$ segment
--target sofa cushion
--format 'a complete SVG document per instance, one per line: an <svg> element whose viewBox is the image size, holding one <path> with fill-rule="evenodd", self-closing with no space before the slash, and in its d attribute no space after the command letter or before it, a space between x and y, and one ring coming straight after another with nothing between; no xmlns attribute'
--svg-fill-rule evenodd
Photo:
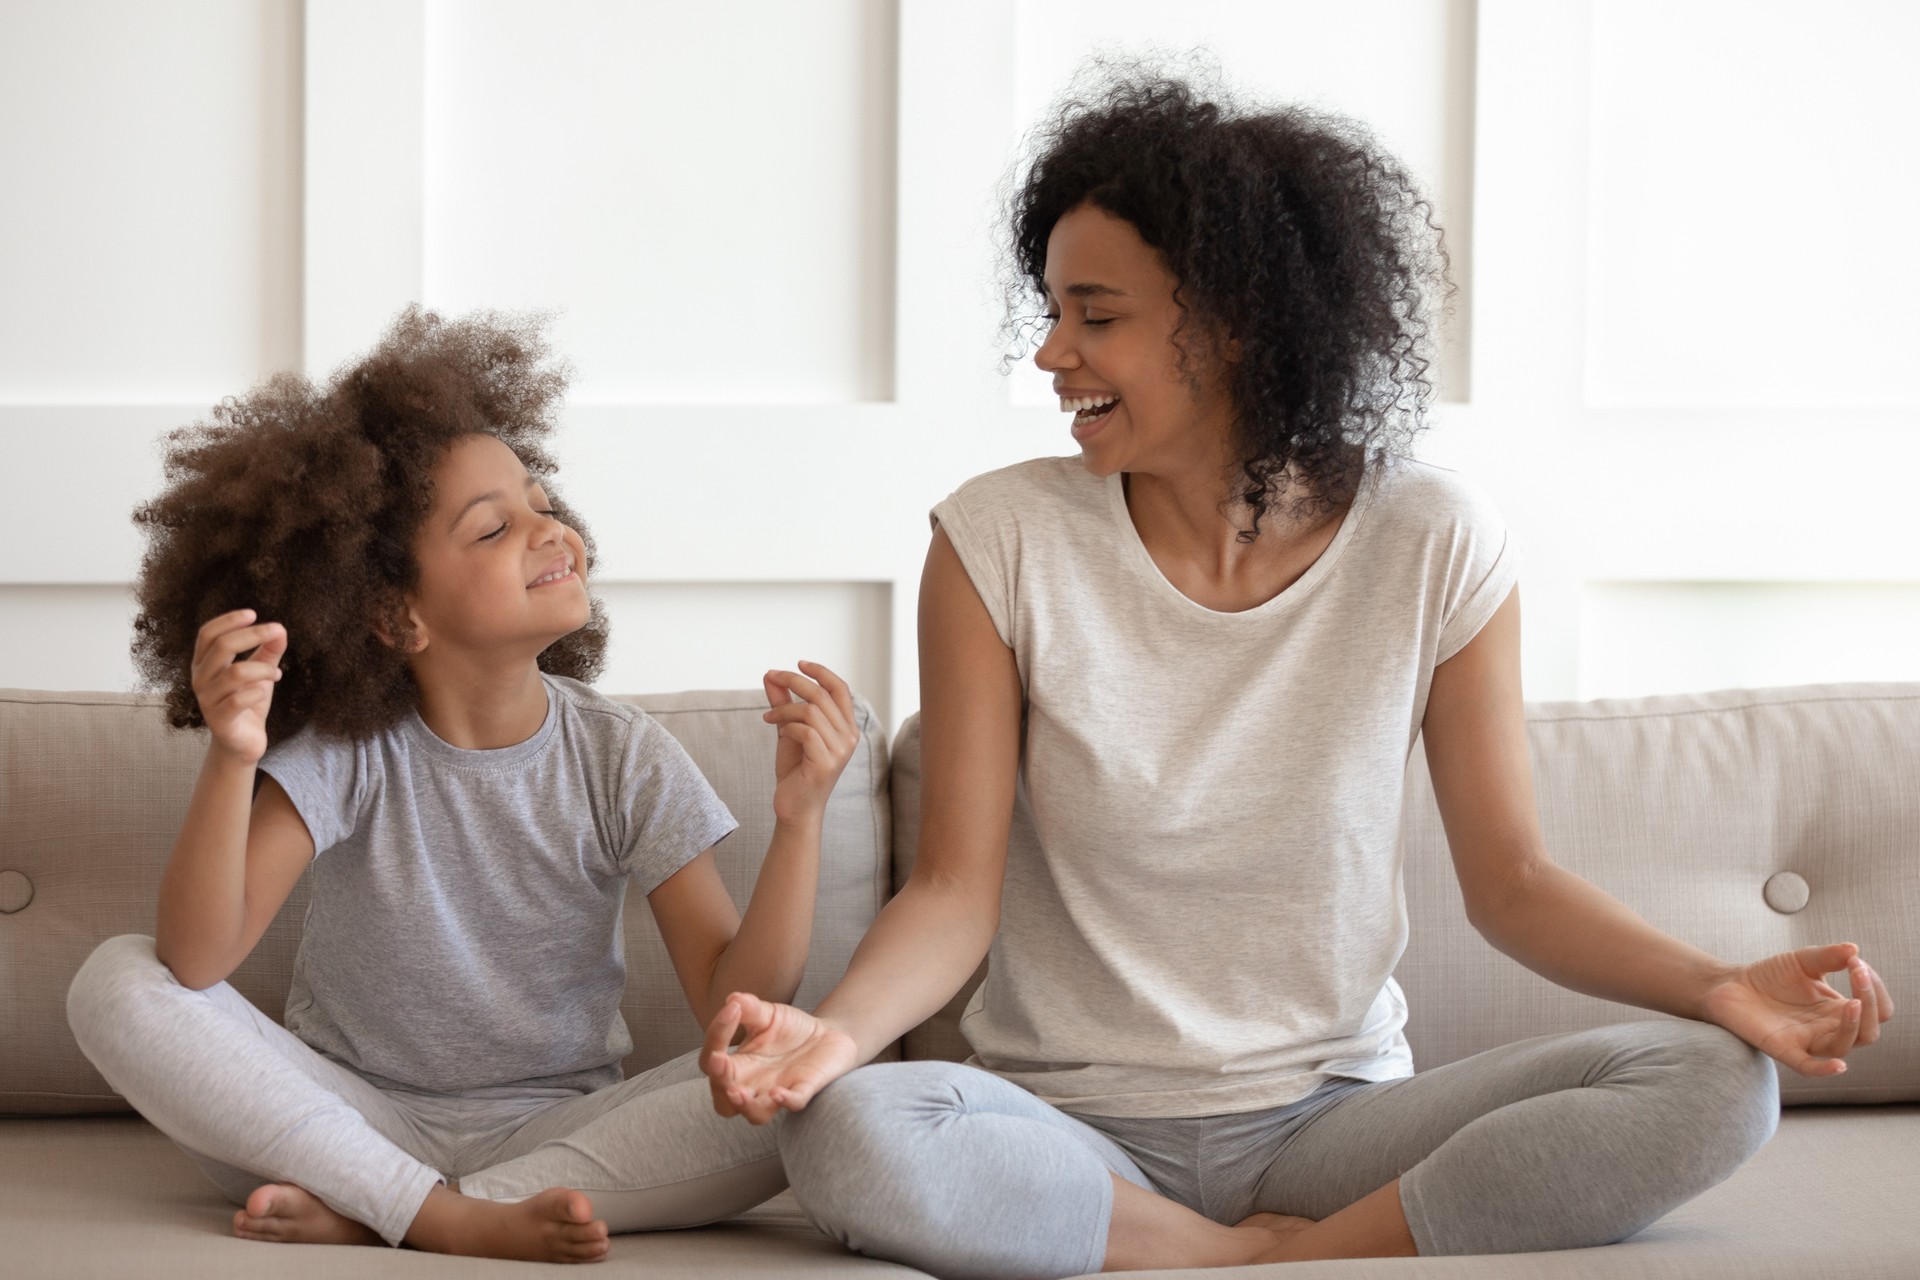
<svg viewBox="0 0 1920 1280"><path fill-rule="evenodd" d="M1551 854L1667 931L1727 959L1747 959L1825 941L1859 942L1906 1010L1886 1026L1880 1043L1855 1054L1844 1076L1813 1081L1782 1069L1783 1099L1790 1103L1920 1100L1920 684L1788 687L1583 703L1530 703L1526 711L1542 825ZM1421 748L1411 758L1402 824L1410 925L1410 944L1396 971L1410 1003L1408 1034L1419 1068L1434 1066L1527 1037L1658 1015L1558 988L1487 946L1465 919ZM919 828L920 735L917 717L903 726L895 742L895 884L903 883L913 863ZM963 1060L970 1052L957 1024L979 974L945 1009L906 1037L906 1057Z"/></svg>
<svg viewBox="0 0 1920 1280"><path fill-rule="evenodd" d="M71 1113L126 1109L80 1053L67 1030L63 1000L73 974L98 942L120 933L152 933L158 882L204 753L204 735L167 730L156 698L145 695L0 691L0 1113ZM889 891L890 816L887 747L883 728L863 701L859 707L862 741L829 802L813 945L799 1001L815 1002L834 982ZM771 834L774 730L760 719L766 703L758 690L622 697L646 709L683 743L742 825L716 851L720 875L744 906ZM635 1041L627 1072L642 1070L697 1046L701 1031L689 1012L644 900L635 895L625 913L630 978L622 1007ZM306 897L300 885L231 983L276 1019L283 1008Z"/></svg>
<svg viewBox="0 0 1920 1280"><path fill-rule="evenodd" d="M1857 942L1903 1008L1875 1045L1850 1055L1846 1074L1816 1081L1781 1068L1782 1098L1788 1104L1920 1100L1920 727L1920 684L1816 686L1528 706L1527 714L1540 816L1551 855L1670 933L1727 960L1750 960L1783 950L1833 941ZM1408 1036L1419 1068L1435 1066L1526 1037L1657 1015L1568 992L1494 951L1466 922L1421 749L1415 748L1402 819L1411 939L1397 972L1409 1000Z"/></svg>

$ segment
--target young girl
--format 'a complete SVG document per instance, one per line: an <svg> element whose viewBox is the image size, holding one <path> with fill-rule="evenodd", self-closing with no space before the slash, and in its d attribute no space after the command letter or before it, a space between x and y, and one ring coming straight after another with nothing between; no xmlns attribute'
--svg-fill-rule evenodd
<svg viewBox="0 0 1920 1280"><path fill-rule="evenodd" d="M813 912L824 804L860 736L848 686L823 666L767 673L768 721L778 727L774 834L744 922L721 884L710 850L737 825L676 741L644 713L589 689L608 635L585 585L592 549L582 524L547 487L553 466L543 447L564 382L532 325L485 315L451 323L412 309L372 353L321 388L280 376L173 441L166 491L136 516L149 532L135 645L145 675L166 687L171 722L209 728L208 756L162 881L156 935L105 942L74 979L68 1013L79 1044L108 1080L240 1204L233 1231L251 1240L402 1244L446 1252L573 1262L603 1257L610 1233L722 1219L775 1193L785 1184L771 1136L719 1121L691 1055L624 1082L622 907L630 881L645 894L695 1017L705 1023L734 990L790 1000L801 979ZM312 890L282 1029L223 982L252 949L304 872Z"/></svg>
<svg viewBox="0 0 1920 1280"><path fill-rule="evenodd" d="M940 505L922 589L923 826L916 866L815 1015L742 997L711 1026L705 1067L726 1093L720 1105L760 1123L785 1108L780 1144L802 1208L848 1246L957 1280L1352 1256L1495 1253L1580 1247L1622 1239L1729 1174L1769 1136L1777 1115L1773 1058L1809 1075L1834 1075L1893 1011L1886 989L1849 943L1728 964L1658 931L1547 856L1534 806L1521 701L1516 563L1500 518L1462 478L1405 456L1428 389L1423 307L1442 279L1427 208L1400 167L1348 122L1207 100L1186 85L1143 76L1070 104L1046 131L1012 209L1016 270L1049 324L1035 360L1052 374L1079 458L1044 458L974 479ZM1680 1016L1522 1042L1415 1075L1394 969L1407 939L1397 840L1406 759L1422 738L1471 923L1504 952L1565 986ZM990 968L963 1021L974 1062L856 1066L947 1002L992 944ZM1845 969L1851 999L1823 979Z"/></svg>

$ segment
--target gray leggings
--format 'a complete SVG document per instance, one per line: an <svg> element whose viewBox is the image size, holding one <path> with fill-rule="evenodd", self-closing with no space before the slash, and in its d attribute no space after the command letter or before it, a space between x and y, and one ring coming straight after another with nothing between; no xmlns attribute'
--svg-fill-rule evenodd
<svg viewBox="0 0 1920 1280"><path fill-rule="evenodd" d="M1386 1084L1338 1081L1287 1107L1234 1115L1164 1120L1070 1116L984 1071L939 1061L876 1065L848 1074L779 1126L781 1151L797 1198L815 1225L858 1252L907 1263L951 1280L1069 1277L1101 1269L1112 1204L1111 1173L1228 1224L1260 1211L1323 1219L1398 1177L1404 1213L1421 1255L1521 1252L1593 1246L1625 1238L1729 1175L1770 1137L1778 1118L1777 1082L1772 1062L1717 1026L1651 1020L1522 1042Z"/></svg>
<svg viewBox="0 0 1920 1280"><path fill-rule="evenodd" d="M292 1182L397 1245L431 1189L447 1176L460 1178L462 1194L499 1201L517 1201L554 1185L582 1190L615 1232L697 1225L731 1216L778 1193L785 1184L772 1133L717 1116L693 1053L604 1090L500 1087L477 1095L430 1094L380 1088L308 1047L224 983L199 991L184 988L157 958L151 938L124 935L102 944L81 968L68 993L69 1020L79 1046L117 1091L188 1154L235 1204L264 1182Z"/></svg>

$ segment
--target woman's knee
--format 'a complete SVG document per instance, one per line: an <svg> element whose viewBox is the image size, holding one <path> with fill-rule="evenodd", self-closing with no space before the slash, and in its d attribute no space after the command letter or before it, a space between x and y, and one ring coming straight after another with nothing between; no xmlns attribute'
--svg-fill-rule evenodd
<svg viewBox="0 0 1920 1280"><path fill-rule="evenodd" d="M1681 1070L1676 1073L1685 1083L1689 1110L1699 1117L1703 1130L1720 1132L1734 1165L1746 1160L1770 1138L1778 1126L1780 1109L1777 1070L1771 1058L1720 1026L1686 1021L1669 1030L1670 1044Z"/></svg>
<svg viewBox="0 0 1920 1280"><path fill-rule="evenodd" d="M866 1222L862 1208L874 1205L879 1188L892 1206L888 1219L898 1225L902 1209L937 1202L938 1158L927 1146L928 1131L943 1117L964 1109L962 1090L968 1069L952 1063L927 1061L871 1065L847 1074L817 1094L804 1110L783 1116L777 1128L780 1151L796 1199L818 1227L853 1247L873 1252L880 1223Z"/></svg>

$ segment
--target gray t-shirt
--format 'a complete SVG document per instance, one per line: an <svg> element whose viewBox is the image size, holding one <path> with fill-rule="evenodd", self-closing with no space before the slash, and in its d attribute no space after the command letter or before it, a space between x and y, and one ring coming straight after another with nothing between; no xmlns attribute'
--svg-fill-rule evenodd
<svg viewBox="0 0 1920 1280"><path fill-rule="evenodd" d="M971 480L934 511L1017 664L1026 698L1024 741L1000 923L988 974L961 1022L979 1064L1067 1110L1106 1116L1199 1116L1287 1105L1334 1077L1380 1080L1411 1074L1403 996L1390 976L1406 944L1406 916L1397 836L1406 763L1422 722L1434 667L1465 646L1509 593L1518 571L1502 522L1478 492L1453 473L1407 460L1370 479L1321 558L1278 597L1242 613L1213 612L1182 595L1156 568L1129 516L1120 477L1093 477L1072 457L1028 462Z"/></svg>
<svg viewBox="0 0 1920 1280"><path fill-rule="evenodd" d="M516 1084L591 1089L618 1081L631 1041L619 1008L625 986L622 908L628 883L646 894L738 825L678 742L643 710L613 701L575 681L547 675L548 714L539 731L521 744L494 750L457 749L432 733L416 714L368 740L347 740L305 731L271 748L260 764L287 792L319 850L308 874L311 894L286 1009L286 1027L315 1049L378 1083L436 1092L466 1092Z"/></svg>

